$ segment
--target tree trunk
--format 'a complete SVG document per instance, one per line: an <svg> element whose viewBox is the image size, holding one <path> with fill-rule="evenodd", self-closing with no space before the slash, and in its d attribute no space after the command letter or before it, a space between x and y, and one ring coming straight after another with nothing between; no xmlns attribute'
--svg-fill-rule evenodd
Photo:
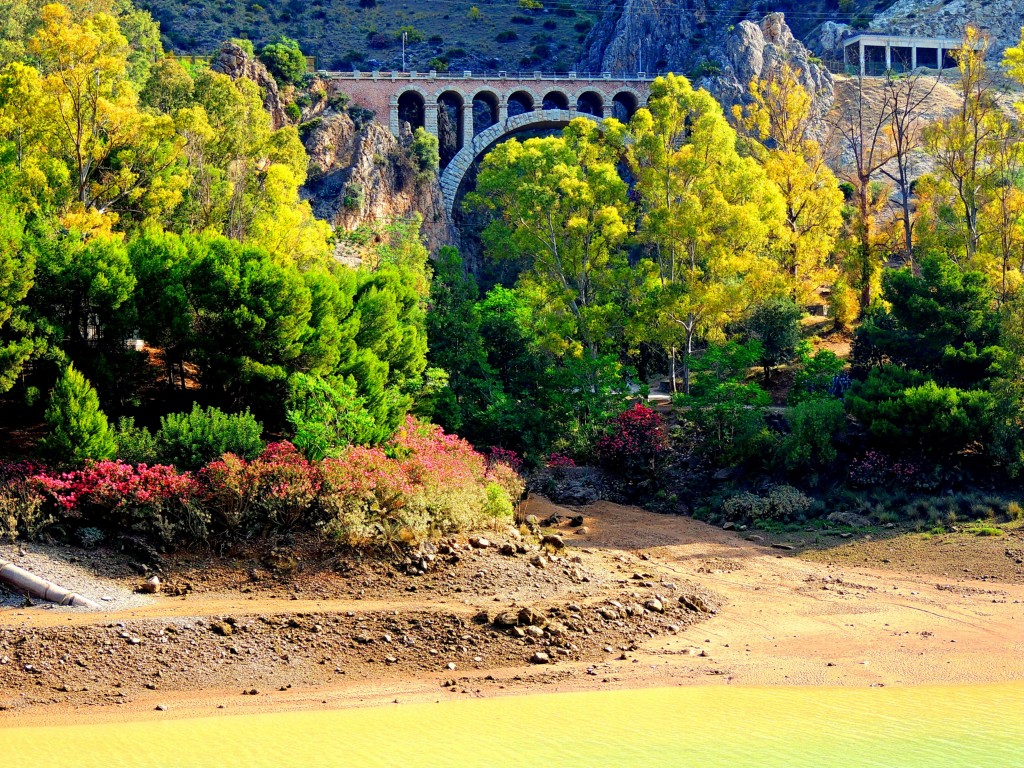
<svg viewBox="0 0 1024 768"><path fill-rule="evenodd" d="M0 582L5 583L26 594L62 605L98 610L100 606L92 601L20 568L9 561L0 559Z"/></svg>

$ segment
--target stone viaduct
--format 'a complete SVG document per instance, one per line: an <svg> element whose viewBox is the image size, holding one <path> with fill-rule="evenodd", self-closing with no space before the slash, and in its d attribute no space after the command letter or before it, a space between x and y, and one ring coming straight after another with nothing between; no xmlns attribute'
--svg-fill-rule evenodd
<svg viewBox="0 0 1024 768"><path fill-rule="evenodd" d="M320 74L330 81L331 92L347 93L354 103L374 111L379 122L387 116L389 129L398 137L404 122L414 129L420 127L438 138L441 149L441 185L448 214L453 213L459 191L467 172L480 156L509 135L522 131L562 127L575 117L585 117L600 122L610 116L626 122L638 108L646 105L652 78L640 72L636 77L614 78L609 74L598 75L523 73L498 73L494 75L402 72L332 72Z"/></svg>

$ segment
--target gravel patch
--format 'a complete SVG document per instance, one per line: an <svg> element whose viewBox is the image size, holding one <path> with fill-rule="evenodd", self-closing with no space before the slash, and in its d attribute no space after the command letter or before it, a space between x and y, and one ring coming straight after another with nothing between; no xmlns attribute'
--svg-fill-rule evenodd
<svg viewBox="0 0 1024 768"><path fill-rule="evenodd" d="M80 563L69 561L50 548L44 546L27 544L0 546L0 559L8 560L20 567L94 601L105 611L125 610L152 603L154 598L143 594L137 594L120 582L99 575L94 571L103 564L98 562L101 556L91 557L87 554L83 556ZM26 608L25 597L12 591L4 585L0 585L0 608ZM31 609L81 612L88 610L78 607L63 607L33 598ZM96 563L90 563L89 559L97 559Z"/></svg>

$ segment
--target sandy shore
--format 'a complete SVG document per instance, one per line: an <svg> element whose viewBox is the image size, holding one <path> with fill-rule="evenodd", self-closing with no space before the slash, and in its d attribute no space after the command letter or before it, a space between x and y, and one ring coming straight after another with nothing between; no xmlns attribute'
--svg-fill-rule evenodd
<svg viewBox="0 0 1024 768"><path fill-rule="evenodd" d="M427 662L389 668L370 663L339 680L296 675L296 683L260 690L258 695L240 696L240 682L229 677L213 678L222 684L198 688L166 684L155 690L135 687L117 703L41 700L0 713L0 725L32 725L211 716L330 707L334 708L542 692L686 685L783 685L880 686L1024 681L1024 585L963 578L949 578L850 565L846 558L830 564L827 551L810 560L686 518L655 515L636 508L601 502L583 510L588 534L565 536L589 577L582 583L548 579L510 588L515 603L589 598L585 611L638 585L665 592L668 585L700 584L717 597L719 613L702 621L673 617L672 611L602 634L601 621L581 632L580 649L548 665L528 664L523 648L499 645L480 664L459 664L455 671ZM0 628L16 639L17 633L65 627L81 631L125 622L233 615L388 615L443 615L460 625L481 610L495 609L495 592L483 587L442 596L413 592L349 599L294 599L227 592L165 598L124 610L90 614L5 608L0 611ZM530 511L539 516L576 513L535 498ZM26 690L0 685L0 701L16 702ZM15 657L16 648L0 646L0 656Z"/></svg>

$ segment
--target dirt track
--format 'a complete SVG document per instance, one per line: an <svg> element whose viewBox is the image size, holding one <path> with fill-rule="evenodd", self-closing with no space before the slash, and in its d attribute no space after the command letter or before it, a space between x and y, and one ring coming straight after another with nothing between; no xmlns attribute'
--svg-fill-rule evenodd
<svg viewBox="0 0 1024 768"><path fill-rule="evenodd" d="M535 569L528 556L505 557L492 550L469 553L458 566L423 577L398 577L374 590L369 575L356 583L347 597L340 585L322 601L290 588L282 591L260 588L250 595L231 589L160 599L153 604L108 614L72 614L32 609L0 610L0 684L1 724L203 715L406 701L544 691L688 684L812 685L896 685L1024 680L1024 587L812 562L694 521L601 502L585 509L587 535L566 534L569 555ZM541 607L565 634L518 638L472 621L478 613L514 606ZM721 611L708 620L678 605L677 596L694 591L696 584L715 596ZM596 612L613 600L625 606L657 596L664 598L667 613L645 611L608 620ZM576 513L535 498L530 511L539 516ZM225 638L210 629L226 618L239 630ZM536 650L548 651L554 664L527 663Z"/></svg>

